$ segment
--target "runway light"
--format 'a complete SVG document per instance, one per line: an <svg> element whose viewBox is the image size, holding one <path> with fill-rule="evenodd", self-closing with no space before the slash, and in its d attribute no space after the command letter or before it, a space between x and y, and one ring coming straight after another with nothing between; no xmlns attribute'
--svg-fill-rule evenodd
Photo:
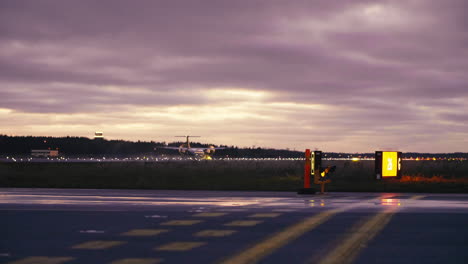
<svg viewBox="0 0 468 264"><path fill-rule="evenodd" d="M354 162L356 162L360 161L360 159L356 157L352 158L353 163Z"/></svg>

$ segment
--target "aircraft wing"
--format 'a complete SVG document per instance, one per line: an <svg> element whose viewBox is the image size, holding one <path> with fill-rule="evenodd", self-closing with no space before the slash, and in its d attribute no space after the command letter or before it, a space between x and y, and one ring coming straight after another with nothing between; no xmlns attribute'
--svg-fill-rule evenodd
<svg viewBox="0 0 468 264"><path fill-rule="evenodd" d="M169 149L178 150L181 148L179 147L157 147L160 149Z"/></svg>
<svg viewBox="0 0 468 264"><path fill-rule="evenodd" d="M196 147L198 148L190 148L193 150L200 150L198 151L213 149L217 150L218 149L227 149L224 147L210 147L202 148Z"/></svg>

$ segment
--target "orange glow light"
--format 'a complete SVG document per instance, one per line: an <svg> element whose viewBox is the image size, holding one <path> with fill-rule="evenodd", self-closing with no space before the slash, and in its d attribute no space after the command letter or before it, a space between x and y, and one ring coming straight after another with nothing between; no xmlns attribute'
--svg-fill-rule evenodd
<svg viewBox="0 0 468 264"><path fill-rule="evenodd" d="M401 204L399 200L397 199L381 199L381 205L388 206L400 206Z"/></svg>

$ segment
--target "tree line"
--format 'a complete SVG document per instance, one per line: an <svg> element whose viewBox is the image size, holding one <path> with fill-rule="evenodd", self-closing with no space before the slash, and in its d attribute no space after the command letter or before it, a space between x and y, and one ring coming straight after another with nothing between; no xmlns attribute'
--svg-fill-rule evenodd
<svg viewBox="0 0 468 264"><path fill-rule="evenodd" d="M92 139L84 137L48 137L26 136L14 136L0 135L0 154L21 155L29 155L33 149L43 149L58 150L61 155L66 155L70 156L74 155L81 156L106 155L120 156L143 155L178 155L177 150L164 149L165 146L177 147L186 142L177 141L169 143L163 142L147 141L137 141L137 142L121 140ZM240 148L236 146L219 145L225 149L220 149L216 151L216 156L225 157L225 156L234 157L286 157L290 158L303 156L303 152L297 151L283 150L260 148ZM191 147L208 147L212 144L204 144L197 142L191 142Z"/></svg>
<svg viewBox="0 0 468 264"><path fill-rule="evenodd" d="M165 146L177 147L184 143L180 141L167 143L166 142L142 141L137 142L121 140L92 139L84 137L49 137L27 136L14 136L0 135L0 154L5 155L29 155L33 149L43 149L58 150L61 155L70 156L89 156L102 155L121 156L144 155L178 155L177 150L164 149ZM237 158L241 157L250 158L300 158L304 156L304 152L286 149L277 149L254 147L240 148L236 146L219 145L225 148L216 151L216 157L228 157ZM420 153L408 152L403 154L404 158L416 157L453 158L468 158L468 153ZM344 153L324 152L324 158L347 158L351 157L370 158L374 157L374 153ZM212 144L204 144L197 142L191 142L191 147L208 147Z"/></svg>

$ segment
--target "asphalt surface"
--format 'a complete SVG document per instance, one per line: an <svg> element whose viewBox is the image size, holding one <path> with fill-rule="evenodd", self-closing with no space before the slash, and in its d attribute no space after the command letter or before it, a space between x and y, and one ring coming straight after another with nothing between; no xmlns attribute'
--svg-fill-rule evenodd
<svg viewBox="0 0 468 264"><path fill-rule="evenodd" d="M298 195L294 193L133 190L20 189L0 189L0 263L32 264L83 263L145 264L156 263L468 263L468 194L407 194L385 193L330 193L323 195Z"/></svg>

